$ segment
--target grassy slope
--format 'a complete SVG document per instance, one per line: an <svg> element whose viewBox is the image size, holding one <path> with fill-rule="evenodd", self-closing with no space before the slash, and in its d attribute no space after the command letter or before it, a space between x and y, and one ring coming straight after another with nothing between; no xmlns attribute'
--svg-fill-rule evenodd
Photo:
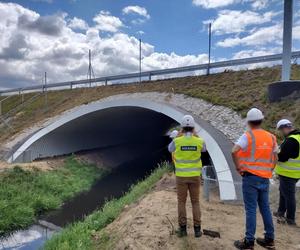
<svg viewBox="0 0 300 250"><path fill-rule="evenodd" d="M48 250L67 250L71 249L74 250L81 250L94 249L94 244L92 236L95 232L100 230L113 221L119 215L126 205L132 204L142 197L145 193L149 191L154 185L162 176L169 169L167 165L163 165L162 167L156 169L149 177L133 186L129 192L119 199L108 201L102 209L95 212L89 216L82 222L78 222L66 228L60 233L54 236L53 238L46 242L45 249Z"/></svg>
<svg viewBox="0 0 300 250"><path fill-rule="evenodd" d="M31 171L25 171L18 167L8 170L0 175L0 236L18 229L24 228L32 224L38 215L48 210L59 207L63 202L78 193L84 190L88 190L94 181L102 175L104 171L90 165L85 165L76 161L72 157L66 160L64 166L52 171L46 172L37 170Z"/></svg>
<svg viewBox="0 0 300 250"><path fill-rule="evenodd" d="M122 93L145 92L153 91L177 93L182 93L194 97L204 99L215 104L227 106L239 112L244 115L249 108L253 106L261 108L265 113L267 118L265 125L268 128L273 128L277 120L284 116L290 118L295 121L296 125L300 127L300 101L284 101L280 103L270 104L267 100L267 87L269 83L279 80L281 71L278 67L222 73L206 76L188 77L137 84L106 86L89 89L79 89L49 92L48 97L48 110L45 106L45 99L42 97L17 114L11 122L13 129L2 128L0 132L0 141L6 140L23 129L30 126L34 123L40 121L44 118L51 117L75 106L97 100L104 97ZM292 79L300 79L300 66L294 66Z"/></svg>

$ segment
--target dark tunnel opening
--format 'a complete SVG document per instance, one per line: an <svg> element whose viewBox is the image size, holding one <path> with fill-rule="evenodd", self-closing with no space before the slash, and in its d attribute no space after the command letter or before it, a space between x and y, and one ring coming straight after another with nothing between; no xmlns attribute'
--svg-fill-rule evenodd
<svg viewBox="0 0 300 250"><path fill-rule="evenodd" d="M102 151L101 155L112 165L118 165L122 162L136 157L145 152L149 152L156 151L163 148L169 142L169 138L167 138L166 133L169 129L177 125L176 121L163 114L147 109L135 107L114 107L90 113L73 120L50 132L32 144L27 151L30 152L32 160L64 155L91 150L97 150Z"/></svg>

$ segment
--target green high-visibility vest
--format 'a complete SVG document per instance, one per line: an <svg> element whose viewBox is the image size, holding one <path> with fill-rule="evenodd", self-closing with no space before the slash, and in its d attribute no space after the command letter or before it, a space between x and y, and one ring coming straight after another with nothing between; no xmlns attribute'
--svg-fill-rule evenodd
<svg viewBox="0 0 300 250"><path fill-rule="evenodd" d="M174 159L176 174L176 176L183 177L189 177L200 176L201 174L202 163L201 160L201 151L203 147L204 141L203 139L198 137L192 136L181 136L174 139L175 146Z"/></svg>
<svg viewBox="0 0 300 250"><path fill-rule="evenodd" d="M292 178L299 179L300 179L300 151L299 149L299 154L297 158L295 159L290 159L286 162L278 162L276 168L275 167L275 172L279 175ZM300 134L296 134L298 135L291 135L287 137L292 138L293 138L297 140L300 146Z"/></svg>

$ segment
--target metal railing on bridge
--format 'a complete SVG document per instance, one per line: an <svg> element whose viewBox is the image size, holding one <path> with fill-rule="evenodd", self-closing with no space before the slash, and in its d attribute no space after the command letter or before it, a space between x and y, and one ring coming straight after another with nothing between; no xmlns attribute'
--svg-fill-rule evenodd
<svg viewBox="0 0 300 250"><path fill-rule="evenodd" d="M241 59L237 59L225 61L194 65L189 66L158 70L147 71L139 73L133 73L101 77L92 79L88 79L73 81L61 82L44 85L38 85L30 86L19 88L9 89L0 91L0 95L4 95L16 93L41 91L44 92L51 89L60 88L72 88L79 85L102 82L106 85L111 81L119 81L143 77L143 78L147 77L150 82L153 76L158 76L162 75L175 74L194 71L221 68L237 66L260 63L271 62L282 60L282 54L273 54L275 55L270 55L254 57ZM300 51L296 51L292 53L292 59L296 59L300 57Z"/></svg>

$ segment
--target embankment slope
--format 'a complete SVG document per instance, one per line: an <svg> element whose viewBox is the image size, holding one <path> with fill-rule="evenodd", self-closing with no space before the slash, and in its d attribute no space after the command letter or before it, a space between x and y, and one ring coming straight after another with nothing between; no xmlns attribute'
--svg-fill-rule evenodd
<svg viewBox="0 0 300 250"><path fill-rule="evenodd" d="M187 238L180 239L173 233L177 226L177 205L175 185L175 176L165 175L163 179L159 181L154 190L137 203L125 209L119 217L105 229L94 235L95 249L113 249L122 250L126 249L135 250L147 249L158 250L162 249L183 250L202 249L206 250L219 249L233 249L233 241L242 238L244 233L244 209L242 205L233 205L220 203L215 196L210 202L201 201L202 221L202 228L220 232L222 238L218 239L211 238L207 236L202 236L199 240L193 237L191 205L189 199L187 203L189 234ZM280 249L293 250L300 249L300 228L291 227L275 223L276 231L276 249ZM258 213L258 219L257 236L263 236L263 228L262 219ZM297 216L298 224L300 224L300 214L298 210ZM254 249L263 249L258 246Z"/></svg>

